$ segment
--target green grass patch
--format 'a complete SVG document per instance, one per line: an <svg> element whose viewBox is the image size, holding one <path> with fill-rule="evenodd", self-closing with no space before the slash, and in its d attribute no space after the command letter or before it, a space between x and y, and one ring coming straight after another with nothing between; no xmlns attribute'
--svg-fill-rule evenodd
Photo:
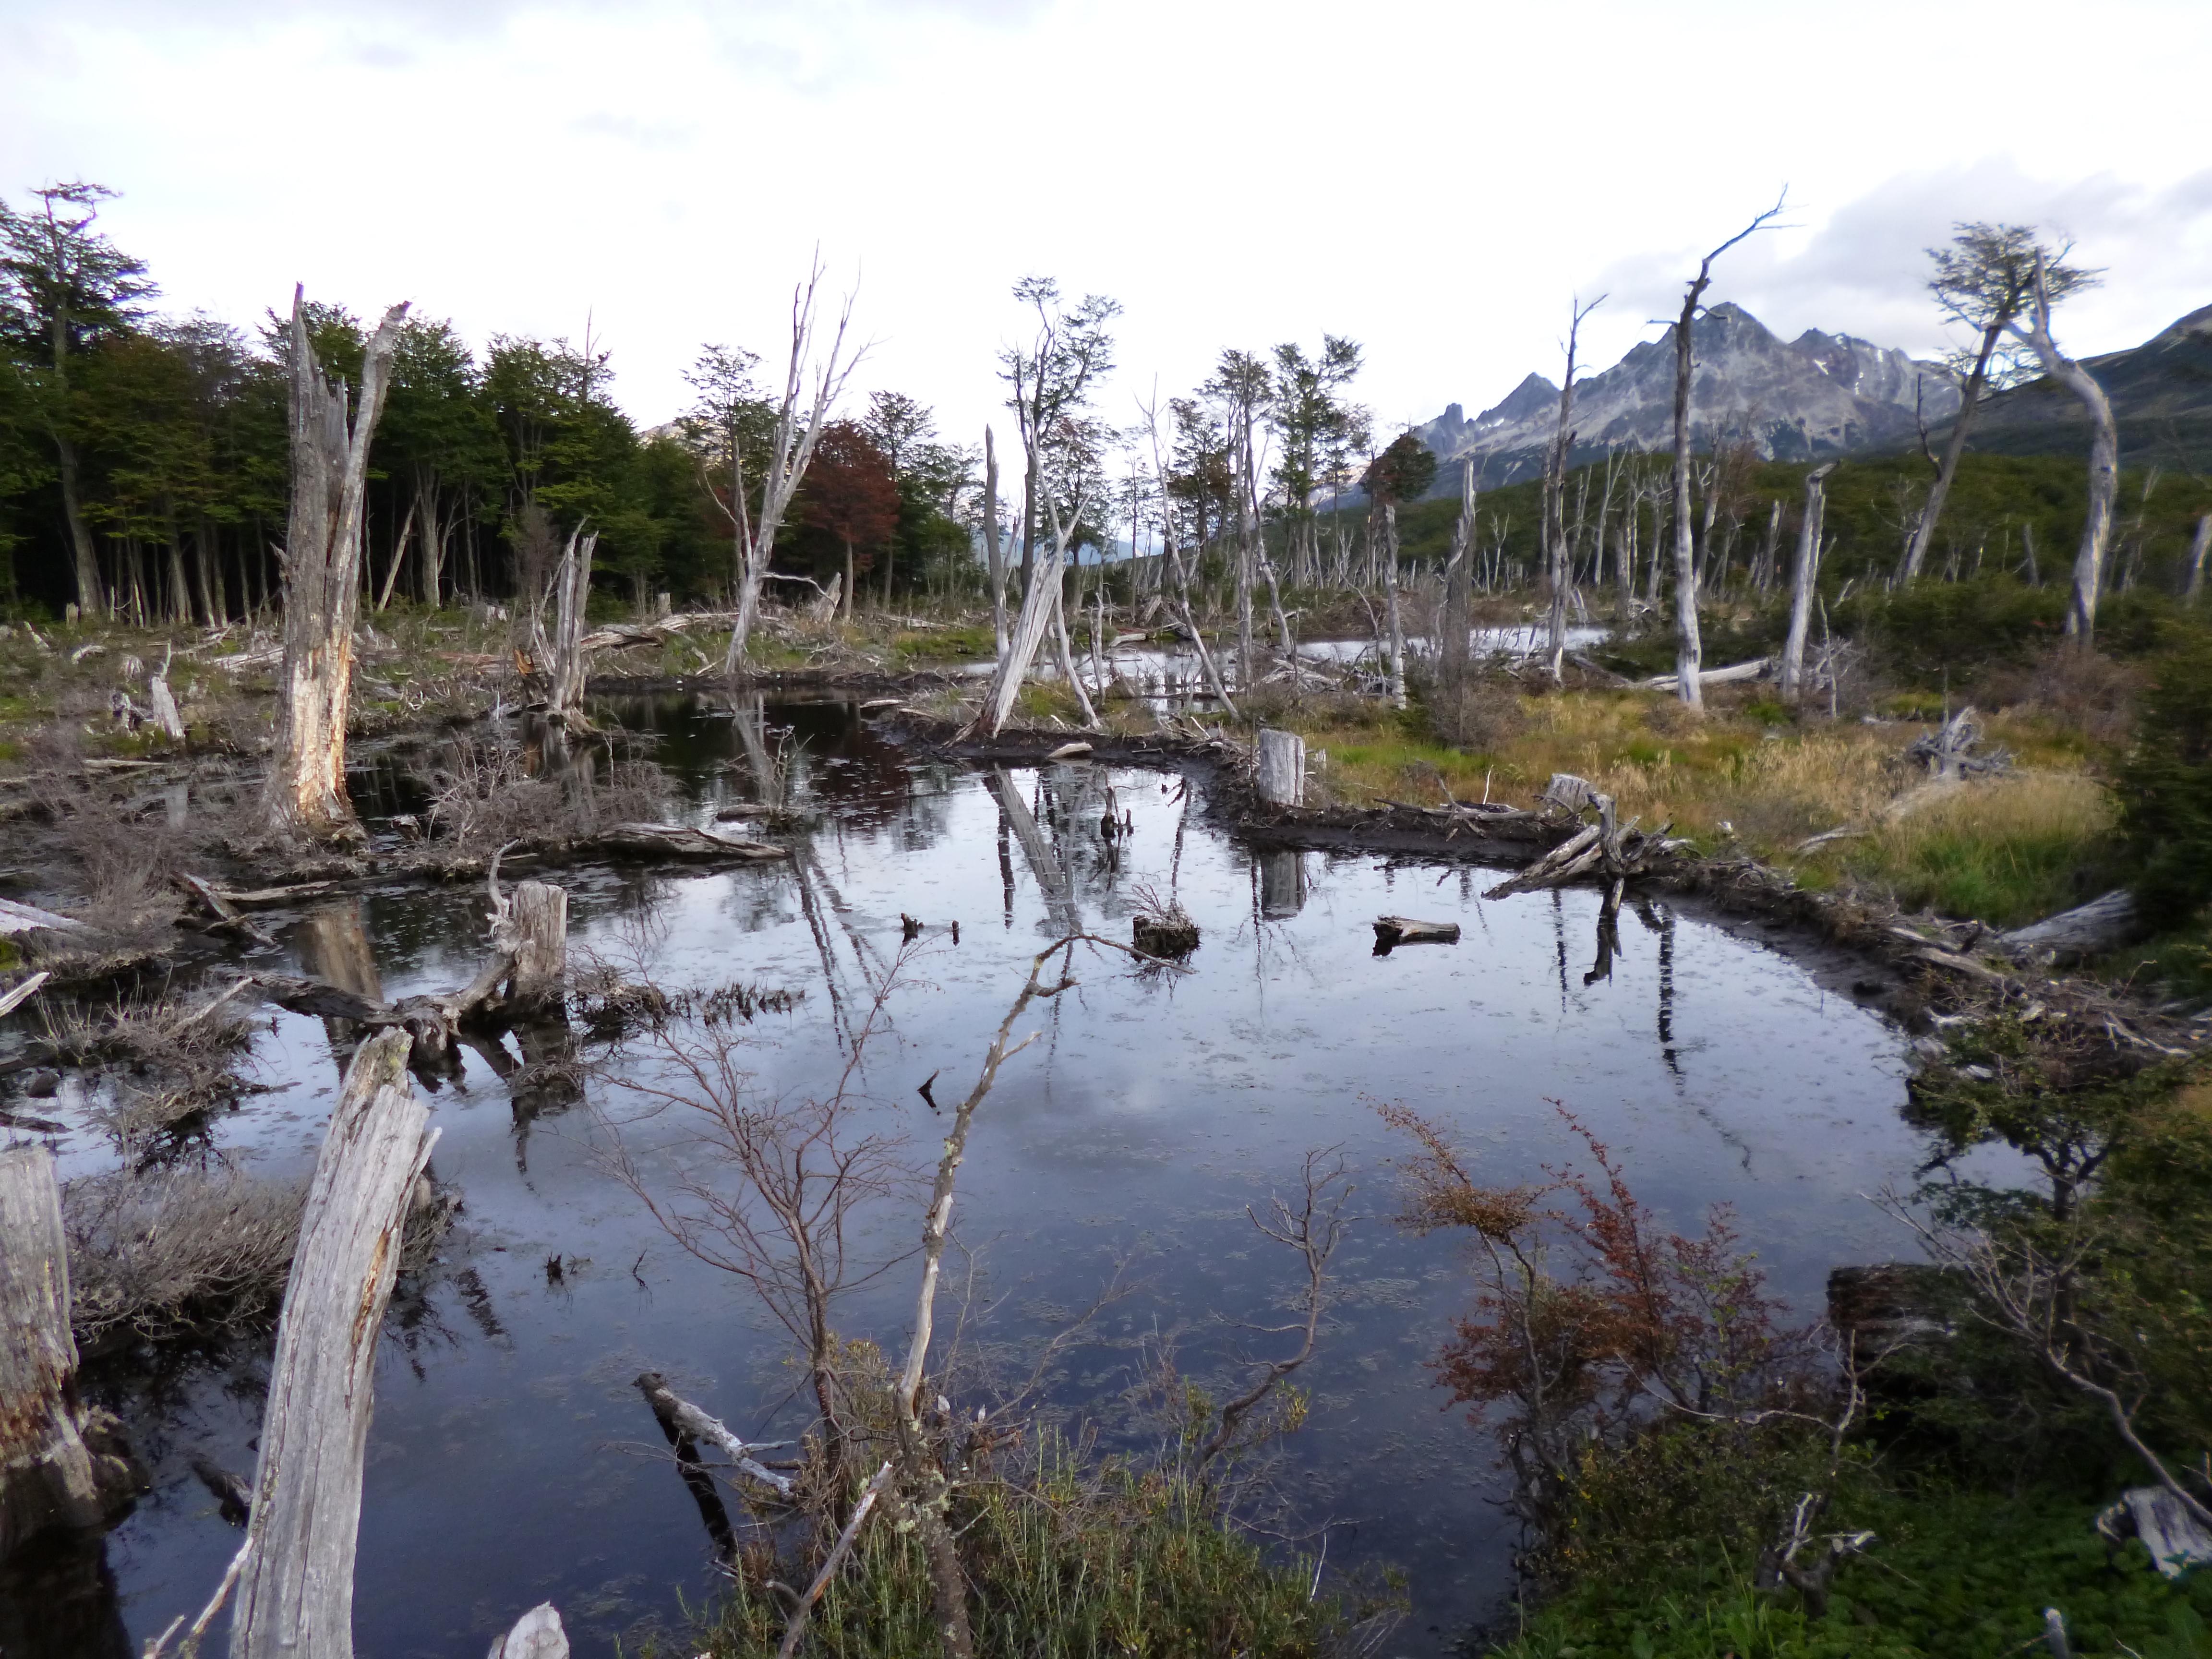
<svg viewBox="0 0 2212 1659"><path fill-rule="evenodd" d="M2092 1526L2095 1505L2045 1494L1935 1493L1916 1498L1889 1496L1824 1521L1822 1528L1866 1528L1877 1533L1868 1555L1841 1565L1826 1617L1808 1619L1793 1592L1762 1592L1751 1587L1752 1564L1719 1555L1637 1582L1594 1581L1576 1587L1535 1617L1525 1635L1495 1650L1505 1659L1571 1659L1615 1655L1654 1659L1999 1659L2040 1650L2045 1607L2063 1614L2075 1655L2197 1659L2211 1654L2212 1572L2199 1571L2176 1583L2160 1575L2138 1542L2111 1553Z"/></svg>

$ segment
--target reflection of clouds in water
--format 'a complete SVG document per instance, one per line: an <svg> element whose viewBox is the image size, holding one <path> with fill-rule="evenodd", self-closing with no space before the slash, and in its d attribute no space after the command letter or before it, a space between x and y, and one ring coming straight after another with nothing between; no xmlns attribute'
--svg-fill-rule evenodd
<svg viewBox="0 0 2212 1659"><path fill-rule="evenodd" d="M1049 1037L1010 1065L979 1120L959 1192L958 1227L1018 1296L993 1314L993 1343L1036 1340L1095 1295L1107 1261L1141 1240L1140 1286L1066 1358L1052 1402L1121 1436L1133 1343L1174 1329L1187 1375L1224 1377L1243 1336L1212 1316L1274 1323L1297 1265L1254 1232L1245 1207L1294 1190L1305 1147L1342 1144L1361 1188L1328 1340L1304 1374L1319 1409L1285 1453L1299 1492L1362 1523L1331 1557L1409 1567L1424 1625L1463 1619L1501 1582L1487 1443L1438 1410L1425 1362L1468 1296L1458 1240L1401 1237L1389 1225L1396 1145L1366 1103L1401 1099L1444 1121L1491 1182L1534 1179L1577 1151L1546 1097L1564 1097L1615 1149L1646 1202L1676 1224L1726 1198L1779 1285L1809 1297L1831 1264L1899 1249L1855 1195L1911 1167L1915 1146L1898 1122L1899 1039L1761 945L1675 915L1670 1036L1683 1080L1667 1072L1656 1030L1659 936L1627 926L1611 979L1560 1000L1555 953L1565 938L1578 981L1598 913L1590 892L1481 904L1470 884L1369 857L1307 855L1304 905L1256 923L1254 860L1145 775L1092 766L1008 771L1005 791L1034 818L1037 860L1012 848L1012 927L1001 927L1000 800L977 775L910 765L842 710L774 710L771 723L810 734L800 793L822 805L807 865L835 972L857 991L861 963L897 949L901 911L964 924L959 946L939 936L891 1006L896 1040L870 1052L860 1121L927 1151L939 1129L913 1090L935 1069L940 1101L962 1091L1057 904L1115 921L1129 886L1164 881L1182 827L1179 892L1206 937L1169 995L1110 957L1079 956L1080 988L1028 1022ZM463 1645L484 1582L532 1583L566 1603L642 1573L626 1609L672 1607L671 1577L697 1563L688 1594L710 1583L697 1515L672 1474L625 1451L656 1437L627 1376L653 1368L697 1378L684 1395L755 1434L793 1426L783 1346L732 1283L676 1250L594 1163L581 1113L534 1130L526 1182L515 1169L506 1086L471 1054L468 1097L437 1097L440 1174L465 1192L480 1309L453 1299L416 1375L380 1376L359 1601L364 1650ZM623 933L672 988L752 981L806 992L798 1006L740 1028L743 1064L763 1097L824 1091L840 1064L823 958L788 866L667 876L565 872L577 938L603 946ZM480 893L433 890L369 905L367 926L389 994L447 983L481 951ZM134 1619L166 1622L171 1587L213 1581L232 1542L165 1510L134 1524L125 1574ZM224 1146L307 1156L328 1097L252 1103L219 1128ZM672 715L666 753L702 800L739 744L731 722ZM1465 924L1462 945L1371 957L1372 915L1404 908ZM911 1279L896 1269L847 1304L843 1329L896 1342L910 1310ZM329 1076L318 1024L288 1015L263 1055L273 1082ZM854 1248L888 1261L913 1246L913 1208L893 1204L860 1219ZM641 1158L658 1173L677 1161L671 1125L640 1126ZM553 1253L599 1263L548 1295L541 1265ZM1134 821L1109 847L1097 824L1109 786ZM669 1070L641 1051L625 1065L641 1080ZM1388 1513L1361 1497L1388 1476Z"/></svg>

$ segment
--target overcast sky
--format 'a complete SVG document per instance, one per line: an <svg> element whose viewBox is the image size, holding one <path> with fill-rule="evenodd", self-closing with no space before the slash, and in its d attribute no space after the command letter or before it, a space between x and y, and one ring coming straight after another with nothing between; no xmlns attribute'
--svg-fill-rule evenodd
<svg viewBox="0 0 2212 1659"><path fill-rule="evenodd" d="M586 319L615 355L616 394L641 422L664 420L686 399L681 372L707 340L776 354L791 284L817 241L836 284L860 281L856 326L874 342L858 385L896 386L936 406L947 435L971 441L996 413L994 352L1021 330L1008 286L1032 271L1123 302L1119 369L1101 408L1130 422L1136 396L1194 384L1219 349L1348 333L1368 349L1362 390L1384 429L1497 399L1532 368L1554 375L1571 295L1611 295L1586 331L1584 362L1607 366L1674 307L1687 269L1788 185L1794 227L1729 253L1711 297L1736 300L1786 337L1813 325L1927 351L1941 346L1919 251L1962 217L2033 219L2071 234L2107 286L2069 306L2061 339L2081 355L2131 344L2212 298L2212 149L2205 143L2206 0L1856 0L1849 6L1770 0L1302 4L1300 0L815 0L540 4L524 0L0 0L0 193L82 176L124 191L106 218L118 241L151 263L169 305L248 324L294 283L364 313L403 297L480 342L494 331L580 336Z"/></svg>

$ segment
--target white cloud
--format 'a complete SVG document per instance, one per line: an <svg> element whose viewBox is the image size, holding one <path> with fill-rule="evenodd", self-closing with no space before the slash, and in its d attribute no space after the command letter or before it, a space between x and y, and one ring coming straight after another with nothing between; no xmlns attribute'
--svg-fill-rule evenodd
<svg viewBox="0 0 2212 1659"><path fill-rule="evenodd" d="M2070 307L2069 336L2085 352L2130 343L2203 301L2212 176L2187 171L2197 145L2198 54L2139 49L2202 23L2196 0L2110 0L2088 31L2069 0L1861 0L1843 24L1830 9L1708 0L1691 30L1660 0L1590 0L1571 9L1474 0L1354 9L1307 0L653 0L624 6L535 0L362 0L304 8L276 0L17 0L0 21L0 54L19 68L0 114L1 190L84 175L126 191L109 216L118 238L151 260L173 302L250 321L299 280L363 312L403 295L469 331L580 332L586 313L617 353L617 394L649 422L683 401L682 368L708 338L772 352L793 282L818 242L835 274L863 271L858 326L878 341L867 374L929 400L963 437L994 416L994 352L1019 325L1006 289L1030 270L1125 302L1121 367L1106 410L1128 420L1136 394L1191 384L1220 348L1347 332L1368 345L1366 394L1386 424L1497 398L1532 368L1555 374L1570 294L1613 291L1583 338L1586 362L1606 364L1675 306L1686 265L1791 179L1799 228L1732 251L1715 287L1787 333L1815 325L1929 349L1938 343L1918 252L1962 216L2065 222L2109 283ZM2063 30L2073 84L2127 88L2086 125L2046 119L2031 88L1977 91L1966 58L1936 78L1886 58L1886 41L1998 40Z"/></svg>

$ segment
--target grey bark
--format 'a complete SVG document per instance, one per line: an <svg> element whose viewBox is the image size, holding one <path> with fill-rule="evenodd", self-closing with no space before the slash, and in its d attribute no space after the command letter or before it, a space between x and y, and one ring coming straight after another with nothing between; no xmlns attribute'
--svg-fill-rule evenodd
<svg viewBox="0 0 2212 1659"><path fill-rule="evenodd" d="M1261 799L1270 805L1297 807L1303 805L1305 766L1304 742L1297 734L1264 727L1259 732L1256 750L1256 787Z"/></svg>
<svg viewBox="0 0 2212 1659"><path fill-rule="evenodd" d="M1988 367L2005 324L2000 318L1985 326L1975 364L1962 392L1962 400L1929 493L1914 527L1898 575L1900 586L1917 577L1962 455L1969 428L1987 380Z"/></svg>
<svg viewBox="0 0 2212 1659"><path fill-rule="evenodd" d="M2051 301L2042 255L2038 253L2035 283L2025 327L2017 319L2007 323L2008 331L2033 351L2046 374L2076 396L2091 420L2092 439L2088 465L2088 507L2075 564L2066 632L2083 647L2093 645L2096 611L2118 488L2118 442L2115 418L2108 398L2094 378L2079 363L2060 351L2051 331Z"/></svg>
<svg viewBox="0 0 2212 1659"><path fill-rule="evenodd" d="M1816 587L1824 517L1825 481L1835 466L1832 462L1814 469L1806 477L1803 516L1792 573L1790 620L1780 670L1779 690L1784 702L1794 704L1801 699L1803 652L1809 627L1813 596Z"/></svg>
<svg viewBox="0 0 2212 1659"><path fill-rule="evenodd" d="M127 1462L87 1443L91 1416L77 1395L78 1356L70 1326L70 1290L58 1187L52 1153L41 1144L0 1152L0 1560L32 1537L50 1528L89 1528L100 1525L128 1501L133 1483Z"/></svg>
<svg viewBox="0 0 2212 1659"><path fill-rule="evenodd" d="M987 424L985 434L985 483L982 507L988 578L991 588L995 655L1005 658L1008 642L1006 596L1007 573L998 517L998 470L993 430Z"/></svg>
<svg viewBox="0 0 2212 1659"><path fill-rule="evenodd" d="M2189 573L2185 598L2187 603L2193 605L2198 602L2203 588L2208 555L2212 555L2212 511L2201 515L2197 526L2190 555Z"/></svg>
<svg viewBox="0 0 2212 1659"><path fill-rule="evenodd" d="M249 1553L240 1583L231 1637L231 1659L351 1659L353 1573L376 1346L395 1275L407 1206L436 1138L405 1073L410 1041L403 1031L386 1031L364 1045L347 1073L310 1186L302 1231L289 1279L270 1372L248 1536Z"/></svg>
<svg viewBox="0 0 2212 1659"><path fill-rule="evenodd" d="M598 533L577 531L570 533L551 586L555 611L553 629L548 640L549 678L548 708L550 713L572 727L583 724L582 702L586 678L583 645L592 566Z"/></svg>
<svg viewBox="0 0 2212 1659"><path fill-rule="evenodd" d="M506 1003L518 1011L556 1012L564 1006L568 896L562 887L530 880L515 885L505 915L495 927L495 946L512 957L514 965Z"/></svg>
<svg viewBox="0 0 2212 1659"><path fill-rule="evenodd" d="M325 378L307 336L302 289L295 289L289 347L289 416L292 482L287 544L283 558L284 633L276 738L263 803L264 826L273 833L326 836L352 829L355 818L344 784L344 743L360 591L365 495L371 441L388 390L389 371L406 304L392 307L367 344L362 387L349 415L345 386Z"/></svg>
<svg viewBox="0 0 2212 1659"><path fill-rule="evenodd" d="M1438 626L1437 658L1439 682L1447 690L1456 694L1463 686L1468 665L1472 566L1474 556L1476 489L1473 460L1462 462L1462 511L1455 524L1450 550L1445 564L1442 611Z"/></svg>

